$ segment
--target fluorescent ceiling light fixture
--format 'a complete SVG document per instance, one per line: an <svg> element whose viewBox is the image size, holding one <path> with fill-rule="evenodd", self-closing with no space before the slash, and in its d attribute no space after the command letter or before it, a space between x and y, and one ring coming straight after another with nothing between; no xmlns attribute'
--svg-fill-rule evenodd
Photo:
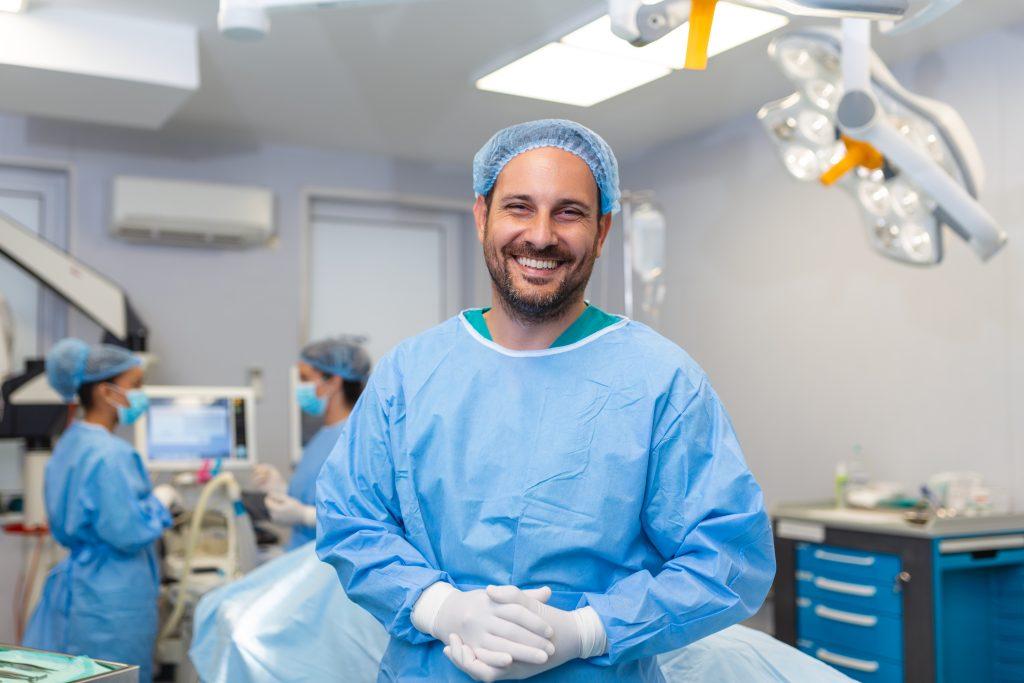
<svg viewBox="0 0 1024 683"><path fill-rule="evenodd" d="M22 11L26 8L27 0L0 0L0 11L17 13Z"/></svg>
<svg viewBox="0 0 1024 683"><path fill-rule="evenodd" d="M478 89L585 107L593 105L662 77L684 66L689 25L685 23L661 39L641 48L634 47L612 33L610 16L604 16L477 80ZM717 8L708 54L714 56L785 26L789 19L782 15L720 1Z"/></svg>
<svg viewBox="0 0 1024 683"><path fill-rule="evenodd" d="M584 107L587 107L662 77L671 73L668 67L649 62L624 60L614 56L571 47L559 41L547 45L504 67L478 80L476 84L478 89Z"/></svg>

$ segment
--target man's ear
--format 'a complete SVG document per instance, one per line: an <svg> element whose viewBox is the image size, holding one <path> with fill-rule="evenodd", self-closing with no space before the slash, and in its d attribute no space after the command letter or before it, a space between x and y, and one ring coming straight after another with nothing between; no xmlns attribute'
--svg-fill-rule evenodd
<svg viewBox="0 0 1024 683"><path fill-rule="evenodd" d="M473 207L473 211L479 242L483 244L487 221L488 209L485 197L481 196L477 196L476 200Z"/></svg>
<svg viewBox="0 0 1024 683"><path fill-rule="evenodd" d="M606 239L612 226L612 213L608 212L600 217L598 223L598 241L597 256L600 257Z"/></svg>

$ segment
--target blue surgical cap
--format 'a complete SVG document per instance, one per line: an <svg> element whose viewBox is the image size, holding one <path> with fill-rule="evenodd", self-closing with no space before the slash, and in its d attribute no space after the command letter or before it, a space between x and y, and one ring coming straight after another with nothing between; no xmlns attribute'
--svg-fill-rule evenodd
<svg viewBox="0 0 1024 683"><path fill-rule="evenodd" d="M596 133L575 122L558 119L546 119L511 126L496 133L476 154L473 164L473 191L479 196L486 196L495 185L498 176L508 162L523 152L544 147L560 148L577 156L587 164L592 172L601 195L601 214L614 213L620 209L620 195L618 165L614 154L608 144Z"/></svg>
<svg viewBox="0 0 1024 683"><path fill-rule="evenodd" d="M141 360L130 351L121 347L107 344L90 346L84 341L73 338L66 338L56 343L47 355L45 361L45 367L49 383L61 396L65 401L71 401L81 386L87 384L113 378L132 368L141 365Z"/></svg>
<svg viewBox="0 0 1024 683"><path fill-rule="evenodd" d="M362 345L366 340L362 337L345 335L310 343L303 348L300 355L301 360L322 372L339 376L348 381L365 382L369 376L371 367L370 356Z"/></svg>

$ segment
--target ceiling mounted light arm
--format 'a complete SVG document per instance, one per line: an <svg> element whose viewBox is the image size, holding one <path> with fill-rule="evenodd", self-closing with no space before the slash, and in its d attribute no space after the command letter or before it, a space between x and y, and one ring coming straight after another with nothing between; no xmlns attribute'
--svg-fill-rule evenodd
<svg viewBox="0 0 1024 683"><path fill-rule="evenodd" d="M690 20L691 0L662 0L658 2L646 2L642 0L609 0L609 12L613 33L619 37L637 47L642 47L658 40Z"/></svg>
<svg viewBox="0 0 1024 683"><path fill-rule="evenodd" d="M880 21L880 28L883 33L889 35L901 35L918 28L933 21L960 4L961 0L910 0L910 7L902 19L894 21Z"/></svg>
<svg viewBox="0 0 1024 683"><path fill-rule="evenodd" d="M966 184L962 185L897 129L885 114L871 86L871 27L868 21L860 19L843 19L842 24L842 70L845 93L838 106L836 117L841 131L850 139L863 143L875 150L883 149L885 158L909 177L929 196L940 198L938 212L945 223L966 241L982 260L987 260L1000 250L1007 240L1006 234L976 199L980 178L969 168L961 168ZM963 130L958 147L968 146L966 155L974 163L966 164L980 170L981 164L971 138L958 114L946 107L946 118ZM945 3L934 2L919 10L926 16L928 7L936 8ZM890 87L900 88L893 78ZM974 197L964 186L974 189ZM937 102L929 108L938 109ZM908 92L905 97L912 98Z"/></svg>
<svg viewBox="0 0 1024 683"><path fill-rule="evenodd" d="M960 184L902 134L884 114L877 98L871 91L849 91L841 100L837 113L837 120L844 133L884 151L886 159L912 179L917 186L928 195L940 199L937 209L945 223L966 241L982 260L988 260L1002 248L1007 239L1006 234L978 201Z"/></svg>
<svg viewBox="0 0 1024 683"><path fill-rule="evenodd" d="M869 21L864 19L843 19L842 24L842 71L843 83L846 90L866 90L870 89L871 55L871 25Z"/></svg>
<svg viewBox="0 0 1024 683"><path fill-rule="evenodd" d="M707 67L708 51L718 0L663 0L657 3L646 0L609 0L609 14L612 19L612 30L616 35L637 47L641 47L657 40L688 21L690 25L685 68L701 70ZM905 15L912 0L728 0L732 4L788 15L814 17L871 20L897 20Z"/></svg>

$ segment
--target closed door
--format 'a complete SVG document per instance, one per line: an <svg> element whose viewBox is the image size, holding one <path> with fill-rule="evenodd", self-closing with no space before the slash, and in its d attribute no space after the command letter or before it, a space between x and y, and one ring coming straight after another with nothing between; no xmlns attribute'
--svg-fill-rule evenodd
<svg viewBox="0 0 1024 683"><path fill-rule="evenodd" d="M402 340L431 328L459 311L461 275L458 253L463 222L459 215L382 207L369 207L330 202L315 203L309 238L308 339L313 340L340 334L354 334L367 336L366 345L374 363Z"/></svg>

